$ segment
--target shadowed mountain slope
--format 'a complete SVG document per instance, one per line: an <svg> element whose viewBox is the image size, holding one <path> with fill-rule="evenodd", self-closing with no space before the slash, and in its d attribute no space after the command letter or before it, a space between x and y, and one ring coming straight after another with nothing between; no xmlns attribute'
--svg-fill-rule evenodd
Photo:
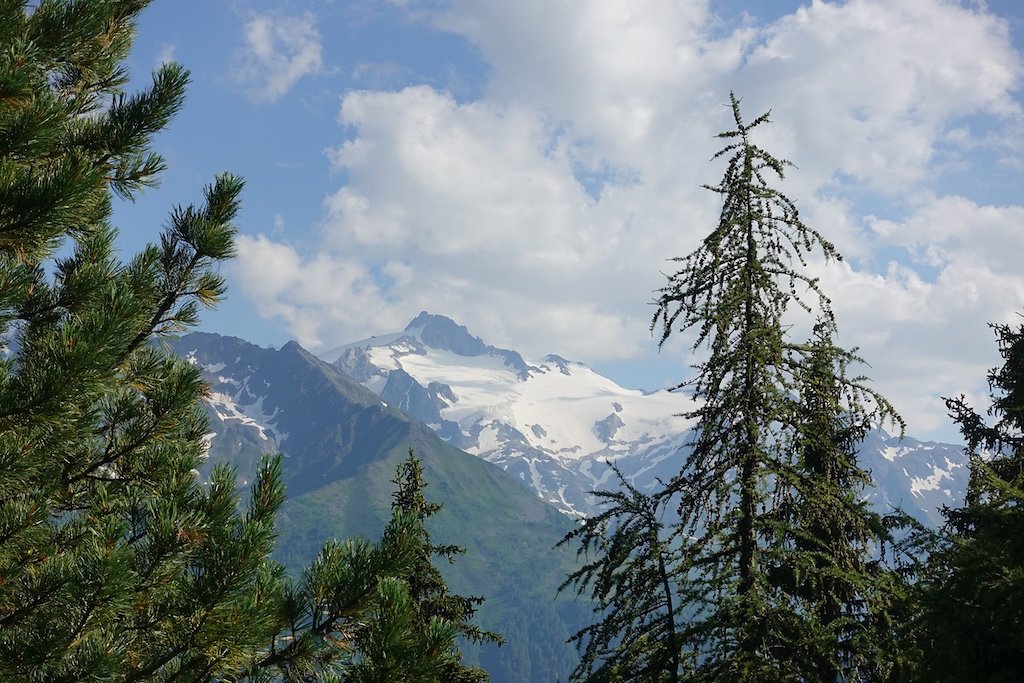
<svg viewBox="0 0 1024 683"><path fill-rule="evenodd" d="M441 567L454 591L488 598L478 615L480 624L503 634L509 643L503 647L467 648L467 657L488 668L495 683L513 683L564 678L573 665L577 654L564 640L589 617L588 605L555 596L557 586L574 564L571 555L551 548L574 523L502 470L443 442L432 430L382 402L378 396L292 342L278 350L260 348L239 339L196 333L172 342L173 351L201 366L212 390L208 402L212 430L209 466L224 460L237 466L241 480L249 482L263 453L283 452L289 498L279 518L278 559L293 571L309 563L326 538L359 535L378 537L389 515L395 468L411 446L423 461L429 498L445 505L429 526L435 542L463 544L468 552L453 565Z"/></svg>

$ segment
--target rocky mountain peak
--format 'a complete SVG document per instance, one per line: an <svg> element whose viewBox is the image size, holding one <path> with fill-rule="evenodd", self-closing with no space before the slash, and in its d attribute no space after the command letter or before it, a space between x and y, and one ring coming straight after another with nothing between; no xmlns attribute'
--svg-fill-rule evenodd
<svg viewBox="0 0 1024 683"><path fill-rule="evenodd" d="M447 350L462 356L475 356L487 353L488 347L480 338L472 336L466 327L459 325L449 318L442 315L430 314L424 310L406 326L405 332L415 333L424 344L433 348Z"/></svg>

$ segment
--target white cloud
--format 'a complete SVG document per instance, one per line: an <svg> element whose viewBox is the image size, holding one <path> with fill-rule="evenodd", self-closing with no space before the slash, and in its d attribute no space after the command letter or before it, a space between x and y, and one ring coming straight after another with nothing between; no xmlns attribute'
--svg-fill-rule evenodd
<svg viewBox="0 0 1024 683"><path fill-rule="evenodd" d="M238 65L235 77L245 88L251 99L260 102L273 102L284 96L302 77L324 73L322 38L316 26L315 18L310 12L297 16L257 15L246 21L243 29L245 45L238 53Z"/></svg>
<svg viewBox="0 0 1024 683"><path fill-rule="evenodd" d="M648 286L630 293L607 276L621 270L619 259L630 225L610 220L573 177L571 161L543 118L526 108L490 106L482 103L458 104L449 96L421 86L394 93L352 92L344 98L341 122L358 130L358 136L330 153L332 162L345 172L349 182L326 200L323 251L304 260L295 249L265 237L241 239L238 271L243 287L264 303L264 313L280 316L294 326L307 323L298 310L311 311L320 331L303 330L305 343L334 343L365 331L403 325L422 308L452 314L495 343L508 343L535 334L539 326L551 333L561 352L583 354L599 342L615 349L614 355L637 353L646 338L643 325L627 324L628 315L614 309L637 297L645 297L657 282L657 273L649 273ZM573 329L589 332L569 344ZM352 276L356 264L374 264Z"/></svg>
<svg viewBox="0 0 1024 683"><path fill-rule="evenodd" d="M282 318L300 343L312 349L322 345L324 330L337 332L336 321L345 321L349 329L372 329L372 325L383 323L397 325L400 318L382 311L388 305L371 272L363 263L322 252L312 257L303 257L290 245L275 241L261 234L255 237L240 235L236 241L238 257L228 268L234 278L250 296L256 299L264 316Z"/></svg>
<svg viewBox="0 0 1024 683"><path fill-rule="evenodd" d="M464 35L476 44L492 67L491 97L500 100L525 100L545 109L556 120L568 120L583 137L596 139L602 152L632 164L651 164L650 146L668 145L676 150L706 151L708 135L718 130L712 113L732 89L745 98L748 115L770 108L775 113L774 148L795 159L820 184L840 172L889 191L924 178L936 139L950 120L980 111L1009 115L1020 110L1008 92L1022 75L1019 57L1012 52L1005 24L990 15L941 0L814 2L762 30L743 27L716 39L710 31L716 25L708 2L679 3L668 0L549 2L530 0L514 3L470 0L455 0L434 20L437 25Z"/></svg>
<svg viewBox="0 0 1024 683"><path fill-rule="evenodd" d="M788 153L813 177L825 182L840 172L883 192L901 191L928 178L937 142L960 118L981 112L1009 117L1021 110L1011 94L1022 74L1021 61L1009 42L1005 24L990 15L941 0L909 0L897 3L872 0L851 0L841 5L817 1L771 26L749 56L737 79L739 90L774 112L790 136Z"/></svg>
<svg viewBox="0 0 1024 683"><path fill-rule="evenodd" d="M488 253L561 263L584 259L584 254L573 254L582 244L574 229L587 220L589 199L572 177L570 164L557 138L552 138L543 119L525 107L498 108L479 103L457 105L452 98L423 86L392 93L352 92L343 99L341 121L359 130L359 137L344 144L331 155L334 164L347 172L350 182L328 201L328 234L339 245L354 240L366 246L390 250L407 244L438 257L463 257L467 252ZM534 239L538 232L546 237L543 244Z"/></svg>
<svg viewBox="0 0 1024 683"><path fill-rule="evenodd" d="M917 261L934 268L946 268L956 263L971 262L997 273L1012 275L1020 271L1020 255L1024 253L1024 206L995 207L991 206L979 206L967 198L956 196L918 198L920 205L908 221L898 222L875 219L870 221L872 230L883 242L904 247L910 250Z"/></svg>
<svg viewBox="0 0 1024 683"><path fill-rule="evenodd" d="M833 267L821 273L824 286L833 294L843 342L861 347L861 353L873 366L869 373L909 421L915 434L926 434L929 430L950 428L939 396L982 395L986 394L985 372L999 362L992 335L987 326L989 322L1021 322L1015 314L1024 310L1024 276L1018 256L1024 252L1024 206L983 207L961 197L946 197L923 203L902 222L871 221L882 245L906 247L913 253L906 265L891 260L883 273L856 271L847 266Z"/></svg>
<svg viewBox="0 0 1024 683"><path fill-rule="evenodd" d="M175 61L176 45L172 44L165 44L161 46L154 63L155 68L159 68L167 63Z"/></svg>
<svg viewBox="0 0 1024 683"><path fill-rule="evenodd" d="M708 2L586 0L578 2L455 0L447 4L404 2L437 26L473 41L492 70L486 96L466 103L424 85L395 92L355 91L343 95L340 116L347 137L327 154L346 182L326 198L322 240L313 255L264 237L242 239L237 274L268 316L281 316L304 343L333 344L400 327L421 309L452 315L492 343L510 345L530 353L558 352L588 361L641 356L655 348L647 332L650 297L673 265L664 259L689 252L717 220L717 199L698 185L716 182L723 166L706 162L720 143L712 135L729 124L728 89L743 95L748 118L772 107L774 123L758 131L759 144L798 163L782 187L800 204L804 217L856 261L823 270L823 286L833 296L844 340L860 346L881 388L911 417L915 435L941 428L944 414L938 395L982 391L983 371L996 360L986 324L1024 308L1024 286L1017 261L1024 250L1024 207L985 207L965 197L944 197L935 190L938 145L969 151L979 143L971 121L982 116L990 127L1019 130L1022 58L1012 50L1004 24L986 13L941 0L816 2L768 26L723 32Z"/></svg>

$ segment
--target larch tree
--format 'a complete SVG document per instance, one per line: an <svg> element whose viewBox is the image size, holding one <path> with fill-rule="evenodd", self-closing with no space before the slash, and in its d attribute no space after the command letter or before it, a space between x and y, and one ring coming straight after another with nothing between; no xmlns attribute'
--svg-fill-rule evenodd
<svg viewBox="0 0 1024 683"><path fill-rule="evenodd" d="M677 589L678 546L674 547L665 528L666 506L671 498L656 494L647 494L634 487L614 464L609 463L620 485L617 490L594 492L605 506L600 513L586 519L560 541L559 546L578 542L577 556L583 560L582 566L566 578L559 590L572 588L578 596L587 596L593 603L593 611L600 618L571 636L583 655L571 678L576 681L642 681L676 683L685 664L681 633L684 621Z"/></svg>
<svg viewBox="0 0 1024 683"><path fill-rule="evenodd" d="M686 415L696 423L678 474L645 497L645 510L672 508L676 517L654 536L634 531L652 527L648 511L631 511L602 530L585 526L575 533L593 562L570 579L584 582L600 601L609 579L622 596L640 571L649 572L658 547L670 572L667 589L652 578L645 580L653 612L643 611L621 624L614 609L601 614L599 623L585 632L584 656L599 660L576 673L577 681L772 681L872 680L886 668L877 649L894 641L883 611L899 592L900 577L883 564L882 549L892 543L887 523L859 501L869 477L857 464L855 447L870 427L886 419L903 426L887 402L845 371L858 357L833 343L835 324L829 301L809 272L807 258L815 251L826 261L841 259L833 245L801 221L796 205L768 182L772 176L781 179L788 165L751 142L751 131L769 120L767 113L748 123L742 118L738 98L730 98L735 129L719 134L728 143L714 158L726 158L727 167L721 183L706 188L722 196L719 223L692 254L674 260L681 265L659 292L651 330L659 328L661 344L680 331L695 331L694 351L704 355L694 379L676 386L690 390L699 407ZM665 624L671 624L676 653L662 653L657 672L614 668L634 642L648 646L647 657L667 643ZM819 318L811 341L791 340L787 311L798 308ZM619 512L629 497L624 493L609 498Z"/></svg>
<svg viewBox="0 0 1024 683"><path fill-rule="evenodd" d="M793 461L778 469L779 502L768 517L776 526L774 562L767 565L770 584L789 598L796 615L787 660L801 661L808 680L837 681L875 681L896 679L907 671L909 656L902 646L900 625L908 600L904 578L908 563L892 531L910 522L900 512L883 515L871 509L864 490L872 484L871 474L859 465L857 448L877 422L888 418L902 428L902 422L885 399L865 385L865 377L847 375L848 365L860 359L834 345L835 324L829 320L819 320L795 376Z"/></svg>
<svg viewBox="0 0 1024 683"><path fill-rule="evenodd" d="M931 554L920 582L922 670L923 680L946 681L1012 681L1020 677L1020 664L1024 656L1024 326L993 325L1003 365L991 371L988 378L992 395L988 421L971 406L963 396L946 401L949 411L963 433L970 462L970 477L964 506L945 511L946 523L935 551Z"/></svg>
<svg viewBox="0 0 1024 683"><path fill-rule="evenodd" d="M734 95L731 102L735 129L719 134L728 144L715 156L728 158L723 181L707 188L723 197L718 225L689 256L677 259L681 266L661 291L651 329L661 326L661 344L677 331L695 330L694 351L708 350L695 379L679 386L691 388L699 407L687 415L696 420L691 450L666 492L678 497L679 524L675 535L684 560L676 577L689 617L682 635L696 665L683 680L707 681L786 680L870 680L861 670L876 640L888 642L888 627L877 609L887 603L874 594L892 586L893 573L877 578L872 554L892 539L877 517L858 501L868 477L856 464L855 447L871 425L887 419L902 424L887 402L845 371L856 355L833 344L835 324L830 302L808 271L807 257L816 250L825 261L842 259L832 244L802 222L794 202L768 183L771 176L781 179L789 164L752 143L751 131L770 120L767 113L746 124ZM819 315L815 337L808 343L791 340L785 315L796 307ZM870 641L851 650L851 630Z"/></svg>

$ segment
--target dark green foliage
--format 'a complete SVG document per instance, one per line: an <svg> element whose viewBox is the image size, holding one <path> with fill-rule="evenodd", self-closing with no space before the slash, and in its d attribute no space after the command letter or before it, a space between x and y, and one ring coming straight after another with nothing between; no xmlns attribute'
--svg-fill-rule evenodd
<svg viewBox="0 0 1024 683"><path fill-rule="evenodd" d="M456 546L434 546L423 523L442 508L425 500L422 467L410 450L408 459L398 467L391 518L378 544L363 539L328 543L300 580L285 587L279 612L284 618L270 647L260 652L243 673L229 680L265 681L280 678L286 681L329 680L389 683L487 682L487 672L464 665L455 639L460 636L478 642L501 642L501 638L470 623L476 608L484 599L452 595L432 560L435 555L450 559L462 550Z"/></svg>
<svg viewBox="0 0 1024 683"><path fill-rule="evenodd" d="M988 375L993 400L988 412L995 420L990 426L963 398L947 399L947 405L964 436L971 469L967 498L962 508L945 511L946 525L921 579L922 630L920 635L924 679L939 681L1011 681L1020 678L1020 663L1024 658L1024 326L994 325L1003 364Z"/></svg>
<svg viewBox="0 0 1024 683"><path fill-rule="evenodd" d="M207 190L205 204L176 210L160 241L124 264L113 253L114 230L109 224L112 192L126 196L151 183L164 164L149 149L149 139L181 106L187 74L171 64L157 72L149 89L129 97L121 91L128 76L120 65L132 42L135 18L146 2L43 2L29 12L25 3L5 1L0 8L0 332L10 353L0 364L0 616L0 678L7 680L203 680L233 669L264 644L276 621L274 594L281 571L266 559L274 543L274 515L284 499L279 466L266 462L255 482L248 510L240 510L233 474L221 467L207 488L200 488L194 471L204 455L205 417L197 404L205 389L195 368L160 351L151 341L195 322L198 306L214 304L225 291L216 263L230 256L241 180L225 174Z"/></svg>
<svg viewBox="0 0 1024 683"><path fill-rule="evenodd" d="M495 643L500 645L503 641L498 634L484 630L470 623L478 607L484 602L484 598L475 596L467 597L449 593L445 580L440 571L433 563L434 556L453 564L457 555L465 554L465 549L457 545L437 545L432 543L425 522L443 509L441 504L427 501L424 494L427 484L423 477L422 465L410 447L408 457L399 467L393 482L396 486L392 507L394 512L412 516L417 522L416 534L418 538L415 556L407 578L408 594L414 605L414 625L420 631L427 632L433 620L440 619L455 629L459 636L476 643ZM456 652L452 654L454 661L444 667L442 680L457 683L483 682L489 679L482 669L462 665L458 660L462 657Z"/></svg>
<svg viewBox="0 0 1024 683"><path fill-rule="evenodd" d="M609 507L566 535L558 545L579 542L578 555L588 561L566 579L559 590L572 586L579 596L589 592L601 621L581 629L571 637L582 650L582 658L573 675L575 680L602 681L677 681L682 666L681 633L683 619L675 585L679 551L672 549L663 532L665 497L646 495L631 485L614 465L610 465L618 479L621 490L595 492Z"/></svg>
<svg viewBox="0 0 1024 683"><path fill-rule="evenodd" d="M0 0L0 339L5 347L0 369L0 679L14 681L144 681L277 680L440 681L460 659L454 643L460 627L434 615L420 620L408 584L424 541L419 517L397 511L380 542L329 543L298 583L287 582L282 567L269 559L274 546L276 514L285 500L281 459L264 459L258 467L247 507L240 504L235 473L225 465L214 467L205 486L197 470L206 456L208 420L200 404L207 390L195 366L164 351L161 339L196 324L199 308L217 303L226 289L218 265L230 255L242 180L223 174L206 190L204 204L175 208L157 243L124 263L114 253L115 230L109 223L113 194L128 197L153 182L164 164L149 148L151 138L182 105L187 75L178 65L161 66L148 90L130 96L121 90L128 78L121 64L129 50L142 0L45 0L37 4Z"/></svg>
<svg viewBox="0 0 1024 683"><path fill-rule="evenodd" d="M832 315L816 281L793 267L813 248L820 248L826 258L838 258L833 246L800 221L795 205L767 183L767 172L781 177L788 162L777 159L750 142L749 131L769 120L766 114L747 124L742 120L737 99L732 101L736 129L719 135L730 142L716 157L729 155L727 169L721 184L707 188L724 197L719 223L693 254L677 260L683 265L662 290L654 323L662 326L662 344L677 328L698 330L694 348L708 347L709 358L697 366L698 375L691 385L701 406L688 416L698 420L692 451L668 489L680 494L681 529L695 536L686 551L696 609L688 634L710 678L768 679L778 675L778 663L770 651L779 631L785 633L792 625L771 623L772 618L785 619L789 611L766 582L762 554L773 545L774 531L760 512L780 501L767 482L780 470L792 445L791 397L802 355L798 347L785 339L782 317L801 289L807 289L827 318Z"/></svg>
<svg viewBox="0 0 1024 683"><path fill-rule="evenodd" d="M707 188L723 197L719 224L688 257L674 259L682 265L661 291L651 329L660 326L662 345L677 331L695 330L694 351L707 351L695 378L676 387L691 389L700 407L685 416L696 420L695 435L678 473L658 491L641 496L623 481L625 494L610 494L609 527L585 526L575 534L596 557L584 571L570 577L580 589L587 584L608 609L597 624L585 630L584 666L577 670L575 680L767 681L872 680L888 672L895 657L893 627L884 614L900 595L900 578L878 554L891 543L889 522L870 512L860 497L869 477L856 463L855 448L872 424L888 418L902 425L888 403L845 372L856 356L833 343L835 325L829 302L804 267L815 249L827 260L840 258L833 245L801 221L794 202L768 184L769 176L782 177L788 164L751 143L750 131L769 120L767 114L745 124L736 97L731 98L736 129L720 134L728 143L716 156L728 158L723 181ZM808 344L791 341L784 318L793 305L820 317L814 337ZM678 516L663 534L655 513L668 507ZM668 572L668 581L654 581L653 568ZM656 670L633 669L636 660Z"/></svg>
<svg viewBox="0 0 1024 683"><path fill-rule="evenodd" d="M367 625L360 631L359 642L360 658L344 679L356 683L444 683L453 667L458 667L459 655L454 643L457 630L453 624L436 617L423 626L417 623L415 604L406 581L391 577L379 580L374 608L366 615Z"/></svg>
<svg viewBox="0 0 1024 683"><path fill-rule="evenodd" d="M794 203L767 183L769 173L781 178L789 162L774 157L749 141L752 129L768 121L767 113L746 125L734 96L732 106L736 129L719 135L730 142L717 156L729 156L723 182L708 188L724 197L719 224L662 289L653 325L661 324L663 344L676 329L696 328L695 348L710 351L690 386L701 405L688 416L698 420L692 451L666 492L678 496L684 564L679 575L684 599L693 613L683 635L698 660L691 680L827 680L837 674L844 680L861 680L865 657L875 657L889 630L881 614L889 600L877 594L890 578L871 557L890 537L881 523L859 500L868 477L855 463L854 449L872 423L887 418L899 421L887 403L844 371L856 357L833 344L834 321L829 302L814 279L800 269L814 248L827 260L841 258L832 245L801 221ZM810 345L790 342L783 319L791 304L814 310L800 295L810 295L821 317Z"/></svg>
<svg viewBox="0 0 1024 683"><path fill-rule="evenodd" d="M819 320L796 381L800 399L795 404L795 461L780 471L777 486L784 485L781 502L769 517L777 525L779 545L773 550L779 561L768 568L771 583L790 597L794 608L804 616L790 638L791 657L802 660L818 681L884 680L907 666L898 638L899 620L907 595L901 576L884 564L897 550L892 528L905 522L901 515L883 516L871 510L863 490L872 483L870 473L858 466L856 449L876 421L888 417L898 420L886 400L863 385L863 377L847 377L847 366L857 357L833 345L834 324Z"/></svg>
<svg viewBox="0 0 1024 683"><path fill-rule="evenodd" d="M377 544L363 539L327 543L299 581L290 581L279 590L277 621L267 640L270 646L261 648L241 671L224 678L231 681L402 681L444 681L444 671L458 662L459 653L455 645L457 626L437 616L421 622L408 586L419 556L421 525L414 515L396 511Z"/></svg>

